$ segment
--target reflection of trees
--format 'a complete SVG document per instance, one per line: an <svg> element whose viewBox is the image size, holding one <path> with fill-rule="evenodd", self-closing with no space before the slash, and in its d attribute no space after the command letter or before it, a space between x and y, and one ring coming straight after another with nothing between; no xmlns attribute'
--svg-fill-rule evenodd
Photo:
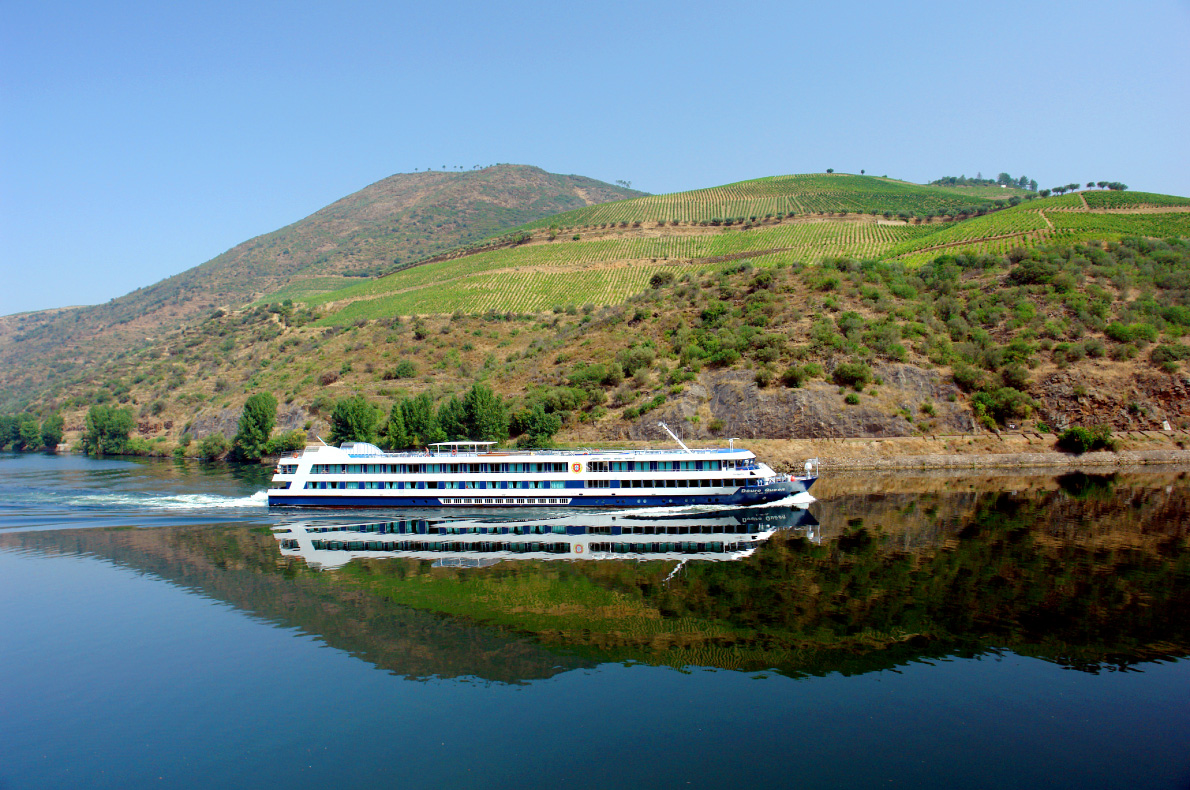
<svg viewBox="0 0 1190 790"><path fill-rule="evenodd" d="M937 650L978 650L997 645L1079 666L1132 662L1167 653L1184 654L1190 641L1190 625L1184 614L1190 604L1190 559L1186 539L1186 491L1105 494L1100 487L1098 496L1079 499L1062 490L1026 499L1003 494L979 494L967 517L950 517L935 548L908 552L896 549L902 535L918 527L932 531L938 522L919 511L901 511L901 522L886 526L857 518L831 543L817 546L801 538L774 539L747 563L749 572L722 566L697 566L658 597L665 615L721 620L757 639L795 642L807 640L819 646L862 651L876 643L908 642Z"/></svg>
<svg viewBox="0 0 1190 790"><path fill-rule="evenodd" d="M813 507L827 539L821 544L780 532L743 562L687 564L668 582L672 562L503 562L488 568L437 568L418 560L358 560L340 571L316 573L279 555L272 535L238 526L159 530L85 530L0 535L0 543L106 557L231 603L279 624L300 628L383 668L412 677L473 675L507 682L542 677L598 661L624 660L756 670L774 667L789 674L872 671L926 656L973 654L1000 647L1089 670L1187 654L1190 643L1190 489L1176 477L1158 486L1129 484L1126 478L1060 477L1017 494L963 490L838 496Z"/></svg>

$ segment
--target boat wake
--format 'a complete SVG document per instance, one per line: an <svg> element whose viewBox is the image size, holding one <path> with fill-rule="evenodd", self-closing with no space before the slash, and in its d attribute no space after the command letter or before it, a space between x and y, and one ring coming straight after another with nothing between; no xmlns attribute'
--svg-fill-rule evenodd
<svg viewBox="0 0 1190 790"><path fill-rule="evenodd" d="M169 510L253 509L267 507L267 493L263 490L246 497L232 497L204 494L180 494L172 495L150 494L89 494L80 496L70 504L78 506L117 507L132 507L140 509Z"/></svg>

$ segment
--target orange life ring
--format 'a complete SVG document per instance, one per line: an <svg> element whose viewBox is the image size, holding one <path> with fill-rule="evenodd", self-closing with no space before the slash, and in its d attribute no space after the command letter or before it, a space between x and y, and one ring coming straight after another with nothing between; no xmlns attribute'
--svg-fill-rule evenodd
<svg viewBox="0 0 1190 790"><path fill-rule="evenodd" d="M572 464L572 471L575 473L580 473L582 470L582 465L579 461Z"/></svg>
<svg viewBox="0 0 1190 790"><path fill-rule="evenodd" d="M576 545L575 548L575 553L580 555L583 551L583 546L581 545Z"/></svg>

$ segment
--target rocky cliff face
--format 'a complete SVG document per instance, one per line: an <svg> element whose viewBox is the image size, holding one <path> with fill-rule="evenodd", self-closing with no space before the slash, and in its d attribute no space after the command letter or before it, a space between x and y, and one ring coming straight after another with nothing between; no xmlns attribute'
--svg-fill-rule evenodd
<svg viewBox="0 0 1190 790"><path fill-rule="evenodd" d="M736 370L708 372L663 406L646 414L608 438L655 439L663 436L656 424L662 420L680 434L697 438L728 436L743 438L823 438L909 436L917 432L919 426L933 433L969 433L975 428L969 407L956 400L959 392L952 382L931 371L900 364L876 364L872 371L882 384L859 394L859 404L849 404L837 386L821 381L810 382L800 388L788 388L778 384L759 388L752 372Z"/></svg>
<svg viewBox="0 0 1190 790"><path fill-rule="evenodd" d="M209 409L201 411L191 421L189 432L194 438L199 440L216 433L221 433L229 440L236 435L242 408L228 408L226 409ZM279 405L277 412L277 422L275 428L276 432L286 432L303 428L312 419L305 409L295 403ZM313 438L314 434L309 432L308 438ZM317 429L317 425L311 428Z"/></svg>
<svg viewBox="0 0 1190 790"><path fill-rule="evenodd" d="M1164 421L1180 427L1190 415L1190 379L1181 374L1170 374L1150 369L1134 369L1125 374L1112 376L1111 372L1081 369L1057 371L1041 378L1035 387L1042 418L1057 429L1068 425L1107 424L1117 429L1144 430L1159 428Z"/></svg>

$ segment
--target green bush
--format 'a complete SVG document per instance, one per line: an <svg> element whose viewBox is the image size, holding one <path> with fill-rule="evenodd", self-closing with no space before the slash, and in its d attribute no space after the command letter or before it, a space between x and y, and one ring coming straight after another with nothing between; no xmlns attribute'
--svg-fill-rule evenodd
<svg viewBox="0 0 1190 790"><path fill-rule="evenodd" d="M851 405L855 405L860 403L860 398L858 394L854 392L847 394L844 399L847 404Z"/></svg>
<svg viewBox="0 0 1190 790"><path fill-rule="evenodd" d="M126 450L131 432L136 425L129 409L98 405L90 408L86 416L84 433L81 440L86 454L96 455L121 454Z"/></svg>
<svg viewBox="0 0 1190 790"><path fill-rule="evenodd" d="M867 383L873 378L870 368L862 362L840 363L835 369L832 374L833 381L840 386L850 386L857 391L862 390Z"/></svg>
<svg viewBox="0 0 1190 790"><path fill-rule="evenodd" d="M804 367L792 366L781 374L781 380L784 385L791 388L797 388L802 386L807 377Z"/></svg>
<svg viewBox="0 0 1190 790"><path fill-rule="evenodd" d="M1057 440L1056 444L1059 449L1077 454L1097 450L1107 450L1114 451L1119 444L1112 438L1110 428L1106 426L1087 427L1075 426L1062 431Z"/></svg>
<svg viewBox="0 0 1190 790"><path fill-rule="evenodd" d="M198 443L198 454L200 458L211 460L216 459L228 452L231 446L229 442L222 433L216 432L205 437Z"/></svg>
<svg viewBox="0 0 1190 790"><path fill-rule="evenodd" d="M306 446L307 438L305 431L296 429L271 437L265 445L264 453L268 455L274 455L302 450Z"/></svg>
<svg viewBox="0 0 1190 790"><path fill-rule="evenodd" d="M1030 416L1035 405L1031 397L1025 393L1010 387L1002 387L992 391L983 391L975 394L971 399L978 417L986 416L998 423L1002 424L1013 418L1025 419Z"/></svg>
<svg viewBox="0 0 1190 790"><path fill-rule="evenodd" d="M1182 344L1165 344L1154 347L1150 354L1150 359L1154 364L1161 365L1172 362L1176 362L1190 358L1190 346Z"/></svg>
<svg viewBox="0 0 1190 790"><path fill-rule="evenodd" d="M952 375L956 385L964 391L970 393L984 388L984 377L981 371L969 365L957 361L952 368Z"/></svg>

